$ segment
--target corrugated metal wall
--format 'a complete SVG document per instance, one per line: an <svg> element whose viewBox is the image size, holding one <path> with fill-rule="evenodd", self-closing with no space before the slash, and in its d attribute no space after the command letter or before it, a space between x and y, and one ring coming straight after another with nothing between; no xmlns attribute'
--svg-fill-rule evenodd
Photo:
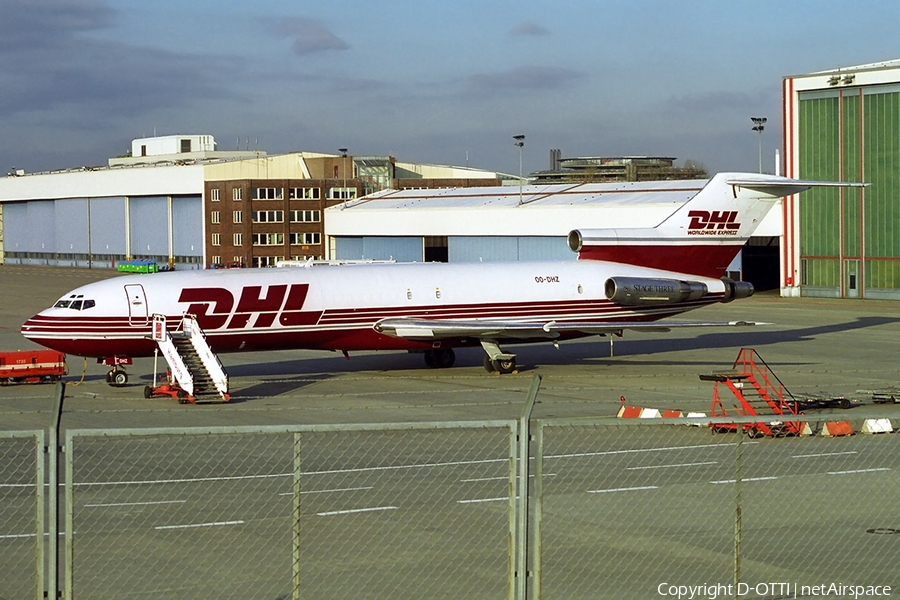
<svg viewBox="0 0 900 600"><path fill-rule="evenodd" d="M335 239L335 259L342 260L394 260L398 262L423 262L423 237L397 237L375 236L364 236L362 237L339 237Z"/></svg>
<svg viewBox="0 0 900 600"><path fill-rule="evenodd" d="M448 250L449 262L500 262L546 260L575 260L578 256L567 247L566 237L508 236L483 237L469 236L450 236L448 240Z"/></svg>
<svg viewBox="0 0 900 600"><path fill-rule="evenodd" d="M451 236L447 238L448 244L448 262L454 263L465 262L503 262L549 260L575 260L578 256L569 250L565 237L543 237L529 236L525 237L503 236ZM349 236L334 238L335 260L357 260L362 259L387 260L391 258L400 262L423 261L423 237L390 237L374 236L354 237Z"/></svg>
<svg viewBox="0 0 900 600"><path fill-rule="evenodd" d="M801 285L803 295L900 299L900 86L880 86L869 88L852 88L804 93L800 95L799 118L800 176L807 179L865 181L873 185L864 189L813 189L801 195L800 218Z"/></svg>
<svg viewBox="0 0 900 600"><path fill-rule="evenodd" d="M173 251L176 262L181 262L186 257L203 257L203 207L201 195L195 196L177 196L172 198L172 213Z"/></svg>
<svg viewBox="0 0 900 600"><path fill-rule="evenodd" d="M37 264L41 265L113 267L129 253L126 238L126 199L121 197L46 200L4 203L6 234L4 242L5 260L8 264ZM129 199L131 255L153 257L161 263L167 263L169 254L168 197L137 197ZM203 242L203 210L201 196L180 196L172 199L172 226L175 261L183 267L198 268L202 266Z"/></svg>
<svg viewBox="0 0 900 600"><path fill-rule="evenodd" d="M129 199L131 252L134 257L168 257L168 210L166 197L149 197L133 197Z"/></svg>

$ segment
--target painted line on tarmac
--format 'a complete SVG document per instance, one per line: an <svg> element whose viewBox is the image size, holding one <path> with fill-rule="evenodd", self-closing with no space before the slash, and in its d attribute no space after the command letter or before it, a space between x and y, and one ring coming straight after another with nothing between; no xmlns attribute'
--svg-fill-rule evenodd
<svg viewBox="0 0 900 600"><path fill-rule="evenodd" d="M482 478L462 479L458 481L461 483L478 482L487 481L502 480L507 481L511 478L508 476L501 476L497 477L488 477ZM558 475L554 473L544 473L542 477L554 477ZM529 477L530 479L536 476L534 474L530 474Z"/></svg>
<svg viewBox="0 0 900 600"><path fill-rule="evenodd" d="M507 502L511 499L507 496L503 497L479 499L461 500L456 501L460 504L474 504L481 503L494 502L505 501Z"/></svg>
<svg viewBox="0 0 900 600"><path fill-rule="evenodd" d="M744 478L741 479L741 482L760 481L772 480L776 480L779 478L776 476L768 476L766 477ZM714 484L723 484L734 483L737 481L734 479L728 479L726 480L718 480L708 482Z"/></svg>
<svg viewBox="0 0 900 600"><path fill-rule="evenodd" d="M356 509L352 509L332 511L317 513L317 516L330 516L361 513L392 510L396 510L399 508L395 506L385 506L383 507L375 507Z"/></svg>
<svg viewBox="0 0 900 600"><path fill-rule="evenodd" d="M335 489L315 490L301 490L300 494L309 494L332 493L355 491L366 490L371 490L375 486L366 486L362 487L340 488ZM284 492L277 495L282 496L289 496L293 495L293 492Z"/></svg>
<svg viewBox="0 0 900 600"><path fill-rule="evenodd" d="M733 444L721 443L714 443L712 444L707 444L684 446L677 446L620 450L593 452L552 455L545 457L545 460L549 459L572 458L611 455L665 451L682 450L706 448L719 448L733 450ZM744 442L745 445L750 444L757 444L760 442Z"/></svg>
<svg viewBox="0 0 900 600"><path fill-rule="evenodd" d="M844 452L839 452L819 453L815 454L795 455L791 456L791 458L799 458L820 457L831 456L848 455L859 454L859 451L842 451Z"/></svg>
<svg viewBox="0 0 900 600"><path fill-rule="evenodd" d="M828 475L832 475L851 474L860 473L875 472L890 471L892 468L872 468L868 469L859 469L853 470L837 471L827 472Z"/></svg>
<svg viewBox="0 0 900 600"><path fill-rule="evenodd" d="M659 489L659 486L641 486L637 487L633 487L619 488L596 490L588 490L587 493L613 493L620 492L633 491L648 490Z"/></svg>
<svg viewBox="0 0 900 600"><path fill-rule="evenodd" d="M175 525L159 526L153 527L157 530L186 529L189 528L195 528L219 526L227 526L244 524L246 522L242 520L238 520L234 521L226 521L202 523L193 524Z"/></svg>
<svg viewBox="0 0 900 600"><path fill-rule="evenodd" d="M152 501L140 502L118 503L109 503L85 504L83 508L96 507L112 507L135 506L157 505L186 503L188 500L168 500L166 501Z"/></svg>
<svg viewBox="0 0 900 600"><path fill-rule="evenodd" d="M694 466L711 465L718 464L718 461L706 461L708 462L687 463L660 465L643 466L635 467L629 467L625 470L642 470L647 469L670 468L685 467Z"/></svg>

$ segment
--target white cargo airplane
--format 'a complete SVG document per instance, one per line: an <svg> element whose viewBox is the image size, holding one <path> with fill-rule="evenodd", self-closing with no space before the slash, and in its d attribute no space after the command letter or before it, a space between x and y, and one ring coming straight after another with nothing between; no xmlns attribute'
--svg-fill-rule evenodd
<svg viewBox="0 0 900 600"><path fill-rule="evenodd" d="M22 325L23 336L37 343L73 355L93 357L114 367L108 379L124 383L119 366L134 357L153 355L156 345L151 338L151 317L163 314L171 332L180 327L182 315L194 314L215 353L284 349L363 350L405 350L423 352L428 366L449 367L454 363L454 347L482 346L487 369L510 373L515 367L515 356L500 349L503 344L562 340L593 335L621 335L624 330L667 331L671 328L752 325L747 322L656 322L704 305L748 297L754 292L751 284L719 277L776 201L814 186L861 186L853 183L807 181L755 174L718 174L654 228L575 230L567 241L580 260L568 262L331 264L308 263L301 267L174 272L111 278L75 289ZM641 184L608 184L610 193L642 192Z"/></svg>

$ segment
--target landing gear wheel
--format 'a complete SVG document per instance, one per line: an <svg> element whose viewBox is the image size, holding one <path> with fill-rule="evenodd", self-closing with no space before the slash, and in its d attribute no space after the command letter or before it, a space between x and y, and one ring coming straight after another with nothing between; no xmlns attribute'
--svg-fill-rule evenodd
<svg viewBox="0 0 900 600"><path fill-rule="evenodd" d="M495 366L493 362L487 354L485 354L483 360L483 365L486 371L490 373L496 372Z"/></svg>
<svg viewBox="0 0 900 600"><path fill-rule="evenodd" d="M516 362L514 357L509 359L504 359L493 361L497 371L502 374L508 374L513 372L516 368Z"/></svg>
<svg viewBox="0 0 900 600"><path fill-rule="evenodd" d="M113 381L112 379L115 372L114 370L110 370L106 375L106 381L109 385L113 385Z"/></svg>
<svg viewBox="0 0 900 600"><path fill-rule="evenodd" d="M455 351L451 348L435 350L434 353L434 363L437 368L447 368L452 367L455 362Z"/></svg>
<svg viewBox="0 0 900 600"><path fill-rule="evenodd" d="M116 387L122 387L126 385L128 381L128 377L126 371L118 370L112 373L111 379L112 379L111 383Z"/></svg>
<svg viewBox="0 0 900 600"><path fill-rule="evenodd" d="M424 353L424 359L427 366L434 368L448 368L454 365L455 359L455 354L452 348L447 348L441 349L426 350Z"/></svg>

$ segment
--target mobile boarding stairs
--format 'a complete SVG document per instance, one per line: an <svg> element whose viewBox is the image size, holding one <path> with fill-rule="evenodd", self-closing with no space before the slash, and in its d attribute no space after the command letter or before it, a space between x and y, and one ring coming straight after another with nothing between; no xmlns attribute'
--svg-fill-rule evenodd
<svg viewBox="0 0 900 600"><path fill-rule="evenodd" d="M713 417L729 416L724 403L731 394L737 402L730 402L735 414L742 416L766 416L766 421L744 424L743 429L750 437L794 435L800 435L805 423L791 418L800 416L801 401L795 399L756 351L748 348L742 348L731 370L713 372L699 375L701 380L714 381L715 386L711 413ZM737 424L712 424L714 431L737 431Z"/></svg>
<svg viewBox="0 0 900 600"><path fill-rule="evenodd" d="M165 315L154 314L152 324L152 338L157 344L169 367L169 381L159 386L146 386L144 393L145 397L160 396L175 396L181 403L227 402L231 399L228 390L228 377L220 361L208 344L205 336L194 315L186 314L182 317L180 327L173 331L168 331Z"/></svg>

